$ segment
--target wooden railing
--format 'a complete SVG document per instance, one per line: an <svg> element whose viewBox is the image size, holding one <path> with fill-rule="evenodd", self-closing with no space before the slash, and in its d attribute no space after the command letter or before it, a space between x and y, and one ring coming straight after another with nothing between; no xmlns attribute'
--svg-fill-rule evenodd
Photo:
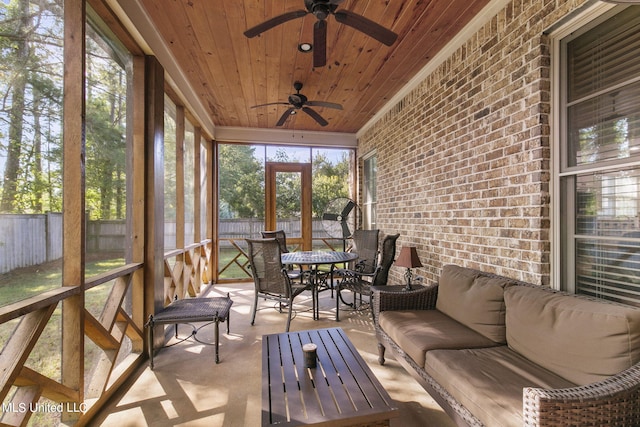
<svg viewBox="0 0 640 427"><path fill-rule="evenodd" d="M193 244L183 249L178 249L165 253L164 262L164 304L167 305L176 298L182 299L188 296L194 297L200 294L202 284L210 283L213 277L212 240L205 240L201 242Z"/></svg>
<svg viewBox="0 0 640 427"><path fill-rule="evenodd" d="M32 417L46 417L43 421L32 420L37 424L48 425L57 424L61 418L73 424L84 425L139 365L146 356L144 352L144 318L142 304L134 303L141 300L131 294L142 292L142 263L132 263L88 279L84 285L84 294L100 285L109 286L100 315L94 315L85 308L83 312L83 335L94 344L95 349L77 348L75 357L90 362L84 371L83 391L62 384L59 374L46 373L25 365L39 340L45 340L44 329L52 323L57 323L53 329L61 332L58 348L51 348L39 358L57 358L63 360L61 342L65 335L59 315L54 316L55 312L61 312L64 301L81 296L82 287L61 287L0 308L0 327L9 332L0 355L0 401L3 405L0 414L0 426L25 426ZM206 240L186 248L170 252L164 257L165 271L164 301L168 304L175 297L198 296L202 286L212 279L212 241ZM39 402L41 397L52 401L51 405L43 406Z"/></svg>

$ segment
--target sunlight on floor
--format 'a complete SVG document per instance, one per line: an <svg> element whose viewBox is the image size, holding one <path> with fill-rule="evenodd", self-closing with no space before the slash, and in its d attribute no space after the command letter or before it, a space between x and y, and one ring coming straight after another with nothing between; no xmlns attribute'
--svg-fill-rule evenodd
<svg viewBox="0 0 640 427"><path fill-rule="evenodd" d="M250 323L250 313L253 300L253 285L249 283L217 285L207 296L230 295L234 301L230 316L230 334L226 334L226 324L220 324L220 364L215 364L215 346L196 342L191 339L173 346L160 349L154 358L155 368L152 372L147 365L140 367L134 385L113 398L91 425L97 426L158 427L170 426L253 427L261 425L262 387L262 335L283 332L287 316L286 311L280 314L270 302L261 301L254 327ZM314 322L311 311L311 298L301 299L295 305L296 312L291 324L291 331L333 327L342 327L362 356L400 409L401 417L393 420L390 426L405 427L420 426L449 427L455 425L412 377L391 358L382 367L377 362L377 343L369 311L340 310L341 322L335 322L335 300L325 291L320 297L320 320ZM206 326L198 331L198 339L208 343L214 342L214 326Z"/></svg>

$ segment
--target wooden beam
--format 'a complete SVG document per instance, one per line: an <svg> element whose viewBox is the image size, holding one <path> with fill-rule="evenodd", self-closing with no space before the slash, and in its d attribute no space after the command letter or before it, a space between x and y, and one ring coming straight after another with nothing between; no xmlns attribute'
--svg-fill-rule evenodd
<svg viewBox="0 0 640 427"><path fill-rule="evenodd" d="M14 385L18 387L39 385L42 389L42 396L55 402L77 402L79 398L77 391L70 389L55 381L25 366L23 366L18 377L14 382Z"/></svg>
<svg viewBox="0 0 640 427"><path fill-rule="evenodd" d="M145 206L145 187L147 176L145 165L145 57L135 56L132 60L132 78L129 87L128 102L130 106L127 111L129 117L127 129L130 133L127 138L132 140L129 149L130 155L127 160L132 164L126 169L131 176L127 183L132 187L127 189L127 194L131 194L131 214L127 216L132 231L131 252L131 262L142 263L145 259L145 243L146 229ZM138 329L142 329L146 321L145 316L144 270L140 269L134 273L132 287L132 318ZM143 351L142 342L135 340L133 350L139 352Z"/></svg>
<svg viewBox="0 0 640 427"><path fill-rule="evenodd" d="M63 160L64 164L63 173L63 286L77 286L82 289L85 273L85 144L85 54L86 2L82 0L66 0L64 10L64 62L63 109L64 113L63 130ZM62 374L61 381L64 386L78 391L80 401L84 401L84 332L83 328L84 302L84 291L63 300L62 305ZM64 412L61 417L63 422L75 420L80 416L76 413Z"/></svg>
<svg viewBox="0 0 640 427"><path fill-rule="evenodd" d="M111 334L109 330L105 329L103 325L97 319L87 312L84 317L85 326L84 327L86 336L94 342L99 347L104 350L112 350L118 348L120 344Z"/></svg>
<svg viewBox="0 0 640 427"><path fill-rule="evenodd" d="M9 321L20 317L31 312L36 311L51 305L55 305L59 302L74 295L79 294L82 290L77 286L63 286L63 287L51 290L2 307L0 307L0 325Z"/></svg>
<svg viewBox="0 0 640 427"><path fill-rule="evenodd" d="M22 367L24 364L56 307L56 305L51 305L36 311L32 312L22 317L20 321L4 346L0 360L0 401L4 401L10 389L10 387L18 376Z"/></svg>
<svg viewBox="0 0 640 427"><path fill-rule="evenodd" d="M144 282L145 290L145 319L164 306L164 175L164 70L155 57L147 56L145 62L146 77L145 82L145 102L147 113L145 117L145 171L146 175L145 200L145 256ZM157 342L152 344L159 347L162 343L163 335L156 332Z"/></svg>

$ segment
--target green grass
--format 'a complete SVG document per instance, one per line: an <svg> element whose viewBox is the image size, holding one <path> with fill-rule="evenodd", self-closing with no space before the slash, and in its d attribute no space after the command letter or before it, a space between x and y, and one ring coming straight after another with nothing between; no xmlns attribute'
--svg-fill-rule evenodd
<svg viewBox="0 0 640 427"><path fill-rule="evenodd" d="M250 277L238 264L246 263L247 265L245 268L248 270L248 259L242 254L237 260L237 263L232 263L225 271L220 274L220 279L245 279ZM219 254L219 268L222 269L234 259L239 253L238 249L233 248L231 249L220 249Z"/></svg>
<svg viewBox="0 0 640 427"><path fill-rule="evenodd" d="M28 268L21 268L0 276L0 305L7 305L61 286L62 276L59 262L45 264ZM61 304L58 304L25 364L27 366L44 375L55 380L60 380L61 364ZM89 290L85 295L85 307L96 317L104 305L112 284L109 282ZM111 259L90 261L86 266L86 276L90 277L113 269L124 264L124 259ZM0 347L3 347L17 325L20 319L15 319L0 325ZM85 352L85 364L90 364L100 350Z"/></svg>

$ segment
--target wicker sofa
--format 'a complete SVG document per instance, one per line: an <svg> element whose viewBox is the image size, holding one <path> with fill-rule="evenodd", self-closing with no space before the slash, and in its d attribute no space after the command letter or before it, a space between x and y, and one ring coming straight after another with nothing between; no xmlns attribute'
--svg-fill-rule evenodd
<svg viewBox="0 0 640 427"><path fill-rule="evenodd" d="M438 284L403 292L396 287L374 287L372 308L379 349L379 362L384 365L385 349L390 349L400 364L415 377L458 425L491 426L640 426L640 309L562 292L455 265L447 265L442 270Z"/></svg>

